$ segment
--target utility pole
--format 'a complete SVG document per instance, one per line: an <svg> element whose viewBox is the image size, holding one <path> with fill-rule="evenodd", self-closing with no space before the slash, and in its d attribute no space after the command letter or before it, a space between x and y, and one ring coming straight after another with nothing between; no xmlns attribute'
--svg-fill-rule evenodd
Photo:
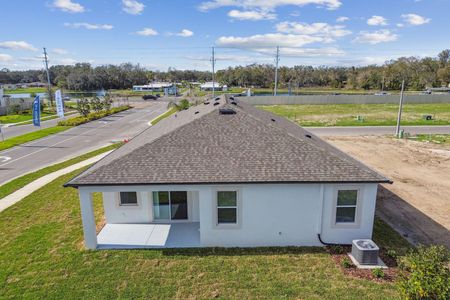
<svg viewBox="0 0 450 300"><path fill-rule="evenodd" d="M402 110L404 94L404 89L405 81L403 78L401 89L400 101L399 106L398 116L397 120L396 135L398 138L400 135L400 128L401 120Z"/></svg>
<svg viewBox="0 0 450 300"><path fill-rule="evenodd" d="M275 67L275 79L274 92L274 96L278 95L277 94L278 77L278 73L279 57L279 46L277 46L276 49Z"/></svg>
<svg viewBox="0 0 450 300"><path fill-rule="evenodd" d="M53 108L53 103L51 89L50 77L49 73L48 64L48 59L46 49L45 47L43 48L44 52L44 60L46 69L47 79L47 87L48 95L50 102L50 104Z"/></svg>
<svg viewBox="0 0 450 300"><path fill-rule="evenodd" d="M216 48L212 47L212 55L211 59L212 67L212 91L213 99L215 96L215 62L216 64L215 55L215 49Z"/></svg>

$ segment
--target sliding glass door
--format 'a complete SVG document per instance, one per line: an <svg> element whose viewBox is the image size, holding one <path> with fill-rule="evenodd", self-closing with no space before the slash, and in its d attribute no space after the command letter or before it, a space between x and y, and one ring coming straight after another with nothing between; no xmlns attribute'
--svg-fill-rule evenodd
<svg viewBox="0 0 450 300"><path fill-rule="evenodd" d="M188 216L187 191L174 191L170 192L164 191L159 192L153 192L153 212L154 220L187 220Z"/></svg>

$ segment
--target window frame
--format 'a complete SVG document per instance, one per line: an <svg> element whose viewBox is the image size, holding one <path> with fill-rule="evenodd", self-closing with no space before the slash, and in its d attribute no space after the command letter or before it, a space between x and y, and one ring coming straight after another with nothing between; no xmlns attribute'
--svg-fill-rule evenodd
<svg viewBox="0 0 450 300"><path fill-rule="evenodd" d="M341 228L359 228L361 221L362 199L363 188L360 186L337 186L335 189L334 196L332 216L332 227ZM337 209L341 207L355 207L355 216L353 222L337 222ZM357 191L356 204L354 205L338 205L338 197L339 191Z"/></svg>
<svg viewBox="0 0 450 300"><path fill-rule="evenodd" d="M213 224L213 228L218 229L237 229L241 228L242 218L242 195L241 188L235 187L218 187L213 190L213 196L212 198L214 202L213 205L213 217L214 215ZM219 208L236 208L236 223L219 223L218 216ZM218 206L218 192L229 192L231 191L236 192L236 206Z"/></svg>
<svg viewBox="0 0 450 300"><path fill-rule="evenodd" d="M121 191L119 192L118 193L118 206L121 207L135 207L139 206L140 199L139 194L137 191ZM122 203L122 193L135 193L136 195L136 203Z"/></svg>
<svg viewBox="0 0 450 300"><path fill-rule="evenodd" d="M191 220L191 214L190 212L192 208L191 208L189 191L185 190L171 190L165 189L167 190L155 190L150 192L150 206L152 217L153 222L170 223L182 222L186 222ZM183 219L172 219L172 206L171 193L173 192L186 192L187 208L187 218ZM168 194L169 205L168 203L169 211L169 218L161 219L157 219L155 218L154 207L154 193L159 193L162 192L167 192Z"/></svg>

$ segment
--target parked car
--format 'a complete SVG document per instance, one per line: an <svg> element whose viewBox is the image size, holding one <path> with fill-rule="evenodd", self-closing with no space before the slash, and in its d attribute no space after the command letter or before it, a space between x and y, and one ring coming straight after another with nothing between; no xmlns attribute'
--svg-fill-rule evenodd
<svg viewBox="0 0 450 300"><path fill-rule="evenodd" d="M142 100L156 100L157 98L157 96L153 95L145 95L141 97L144 99Z"/></svg>
<svg viewBox="0 0 450 300"><path fill-rule="evenodd" d="M379 93L375 93L374 95L379 96L386 96L391 94L387 92L377 92Z"/></svg>

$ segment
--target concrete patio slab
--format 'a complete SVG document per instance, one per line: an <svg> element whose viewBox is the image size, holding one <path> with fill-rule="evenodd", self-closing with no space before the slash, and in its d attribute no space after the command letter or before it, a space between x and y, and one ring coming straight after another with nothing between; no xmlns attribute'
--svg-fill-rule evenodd
<svg viewBox="0 0 450 300"><path fill-rule="evenodd" d="M200 235L198 222L192 222L190 223L156 224L106 224L97 236L98 249L120 249L143 248L191 248L200 247Z"/></svg>

